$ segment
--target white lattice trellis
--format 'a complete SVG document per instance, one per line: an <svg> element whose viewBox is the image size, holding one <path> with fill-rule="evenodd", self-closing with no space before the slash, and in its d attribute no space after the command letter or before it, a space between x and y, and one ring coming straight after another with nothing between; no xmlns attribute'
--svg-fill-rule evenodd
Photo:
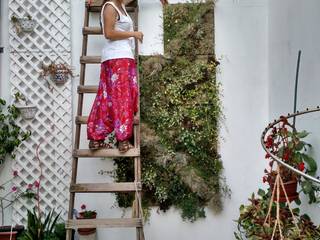
<svg viewBox="0 0 320 240"><path fill-rule="evenodd" d="M30 102L39 108L36 117L31 120L20 119L19 124L26 130L31 130L32 136L28 141L24 142L17 152L17 156L13 168L20 171L19 176L15 181L15 185L25 188L39 177L40 171L39 165L36 155L36 148L41 142L39 154L42 164L43 174L40 195L42 209L46 211L55 210L63 215L67 214L69 181L71 172L72 128L72 87L70 79L66 84L59 86L52 83L48 86L47 82L38 76L43 61L46 65L51 62L71 64L71 33L70 0L9 0L9 16L25 17L29 14L38 23L32 33L16 33L15 28L10 25L10 81L12 86L11 93L19 91L27 97ZM13 219L16 223L25 224L27 210L33 207L34 203L20 198L14 205L13 214Z"/></svg>

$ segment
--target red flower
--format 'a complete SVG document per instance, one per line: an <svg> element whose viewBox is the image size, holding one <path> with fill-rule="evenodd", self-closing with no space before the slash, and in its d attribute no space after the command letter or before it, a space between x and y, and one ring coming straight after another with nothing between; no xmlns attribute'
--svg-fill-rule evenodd
<svg viewBox="0 0 320 240"><path fill-rule="evenodd" d="M35 187L38 188L40 187L40 185L39 181L35 181L34 184Z"/></svg>
<svg viewBox="0 0 320 240"><path fill-rule="evenodd" d="M18 171L16 170L13 171L13 176L16 177L18 176Z"/></svg>
<svg viewBox="0 0 320 240"><path fill-rule="evenodd" d="M283 159L286 161L288 161L291 155L291 151L290 150L286 150L283 156Z"/></svg>
<svg viewBox="0 0 320 240"><path fill-rule="evenodd" d="M33 185L34 184L28 184L28 185L27 189L30 190L32 189Z"/></svg>
<svg viewBox="0 0 320 240"><path fill-rule="evenodd" d="M16 192L17 191L17 187L15 186L13 186L11 190L13 191L11 192Z"/></svg>
<svg viewBox="0 0 320 240"><path fill-rule="evenodd" d="M82 210L85 210L86 209L86 205L84 204L82 204L81 207Z"/></svg>
<svg viewBox="0 0 320 240"><path fill-rule="evenodd" d="M265 175L263 178L263 183L267 182L267 177Z"/></svg>
<svg viewBox="0 0 320 240"><path fill-rule="evenodd" d="M268 152L265 156L266 159L270 158L271 156Z"/></svg>
<svg viewBox="0 0 320 240"><path fill-rule="evenodd" d="M305 166L304 162L300 162L302 163L299 163L298 168L300 171L304 171L305 170Z"/></svg>
<svg viewBox="0 0 320 240"><path fill-rule="evenodd" d="M268 136L267 138L266 145L267 148L271 148L273 145L273 140L272 136Z"/></svg>

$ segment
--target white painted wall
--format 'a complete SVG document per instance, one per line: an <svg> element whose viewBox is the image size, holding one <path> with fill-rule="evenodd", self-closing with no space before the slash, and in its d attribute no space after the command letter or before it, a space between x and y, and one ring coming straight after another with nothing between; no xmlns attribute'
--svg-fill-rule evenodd
<svg viewBox="0 0 320 240"><path fill-rule="evenodd" d="M320 30L318 26L320 19L319 10L320 6L320 2L316 0L308 0L304 1L294 0L285 0L281 1L273 0L269 0L269 52L270 56L269 60L270 114L270 119L274 119L281 114L293 111L294 86L298 49L302 50L301 66L300 71L298 101L297 110L300 110L320 105L320 94L319 96L320 83L319 79L320 73L320 48L319 44L320 38ZM297 126L300 130L304 129L312 133L307 140L312 144L314 150L312 153L316 159L320 159L320 129L319 125L320 113L314 113L297 119ZM312 218L315 222L320 223L319 209L319 205L309 206L307 203L303 208Z"/></svg>

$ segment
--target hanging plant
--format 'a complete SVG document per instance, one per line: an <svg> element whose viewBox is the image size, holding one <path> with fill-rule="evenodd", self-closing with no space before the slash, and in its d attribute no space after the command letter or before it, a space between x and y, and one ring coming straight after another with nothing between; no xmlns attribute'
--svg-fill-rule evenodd
<svg viewBox="0 0 320 240"><path fill-rule="evenodd" d="M41 67L42 71L40 74L41 77L45 77L50 76L50 78L55 84L59 85L63 84L67 82L70 76L72 77L74 76L73 73L72 69L69 65L61 63L59 64L52 62L51 64L47 65L46 66L43 62Z"/></svg>
<svg viewBox="0 0 320 240"><path fill-rule="evenodd" d="M13 15L11 17L11 21L16 30L16 31L18 34L22 32L33 32L36 25L37 24L35 20L34 21L30 15L29 16L28 14L26 18L19 18Z"/></svg>
<svg viewBox="0 0 320 240"><path fill-rule="evenodd" d="M31 105L27 99L26 99L24 95L19 92L18 92L14 94L14 104L19 110L23 119L29 120L34 118L38 110L36 106L32 104Z"/></svg>
<svg viewBox="0 0 320 240"><path fill-rule="evenodd" d="M318 168L315 160L308 154L309 150L312 146L303 140L310 134L306 131L297 131L293 125L291 125L285 117L281 117L281 120L278 126L274 126L266 138L265 145L271 152L288 164L305 173L315 177ZM277 175L280 174L286 188L290 201L299 199L299 195L297 192L297 186L300 185L303 193L307 195L310 203L320 202L318 196L320 191L320 187L315 184L311 181L300 176L287 168L280 165L279 168L279 173L274 168L275 162L268 153L265 158L269 161L270 170L265 169L265 175L262 180L269 183L271 189L273 189ZM286 201L284 192L281 190L280 199L281 203Z"/></svg>
<svg viewBox="0 0 320 240"><path fill-rule="evenodd" d="M300 209L298 208L291 209L287 204L283 203L277 215L276 206L274 202L270 205L270 200L272 203L270 192L266 192L260 189L256 197L254 193L249 200L249 205L240 205L240 215L237 220L238 226L238 231L234 233L236 240L268 240L272 239L277 240L285 239L296 240L312 240L319 239L320 235L320 228L313 223L308 215L300 215ZM274 232L274 227L278 218L281 222L281 233L278 228ZM270 206L272 211L269 213Z"/></svg>

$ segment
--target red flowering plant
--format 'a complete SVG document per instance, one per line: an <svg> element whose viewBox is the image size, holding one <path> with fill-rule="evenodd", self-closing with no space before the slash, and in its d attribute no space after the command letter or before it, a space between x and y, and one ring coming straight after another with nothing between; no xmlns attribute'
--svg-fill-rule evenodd
<svg viewBox="0 0 320 240"><path fill-rule="evenodd" d="M312 145L303 140L310 134L306 131L298 132L295 127L288 122L286 117L281 117L281 121L275 126L269 132L264 143L271 153L275 155L281 159L286 163L307 174L315 177L317 170L317 162L308 154ZM309 203L319 202L319 198L317 196L320 191L320 188L311 181L280 165L279 164L277 172L274 167L275 160L267 153L265 157L269 162L270 170L265 169L265 175L263 178L263 182L267 182L272 186L270 183L274 182L279 170L279 172L281 177L284 182L297 181L301 187L301 191L309 197Z"/></svg>
<svg viewBox="0 0 320 240"><path fill-rule="evenodd" d="M87 210L87 208L85 204L82 204L81 207L81 212L79 212L80 217L78 218L89 219L96 218L97 214L95 210Z"/></svg>
<svg viewBox="0 0 320 240"><path fill-rule="evenodd" d="M18 187L14 185L13 186L13 181L17 176L18 178L19 174L17 170L12 171L12 176L11 178L0 185L0 205L1 221L1 225L3 225L4 221L4 210L10 207L16 201L21 198L34 199L36 199L36 193L35 191L36 185L32 184L29 184L25 187ZM9 186L11 186L11 190L10 188Z"/></svg>

